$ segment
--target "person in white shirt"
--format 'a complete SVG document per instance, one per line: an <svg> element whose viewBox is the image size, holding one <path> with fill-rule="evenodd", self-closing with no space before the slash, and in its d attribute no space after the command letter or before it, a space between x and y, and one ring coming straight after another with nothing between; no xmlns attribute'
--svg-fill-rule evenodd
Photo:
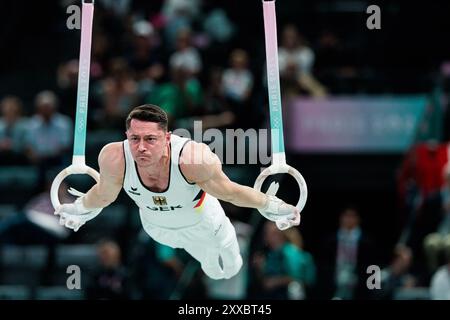
<svg viewBox="0 0 450 320"><path fill-rule="evenodd" d="M287 72L289 68L294 68L298 76L302 73L307 74L311 74L315 59L315 54L304 42L303 38L300 36L296 27L292 25L287 25L283 30L281 46L278 51L279 57L279 65L280 73L283 74Z"/></svg>
<svg viewBox="0 0 450 320"><path fill-rule="evenodd" d="M169 63L170 69L182 69L187 72L188 72L190 77L195 77L201 72L202 68L202 61L200 55L198 51L195 47L191 45L191 31L188 29L181 29L177 35L177 50L170 56Z"/></svg>
<svg viewBox="0 0 450 320"><path fill-rule="evenodd" d="M240 49L236 49L231 53L230 62L231 68L225 70L222 81L222 89L224 93L225 97L236 102L241 103L245 103L250 97L252 91L253 85L253 77L252 73L248 69L248 56L246 52Z"/></svg>
<svg viewBox="0 0 450 320"><path fill-rule="evenodd" d="M431 280L430 289L430 296L431 300L450 300L450 257L449 255L447 264L439 268L434 274Z"/></svg>
<svg viewBox="0 0 450 320"><path fill-rule="evenodd" d="M140 210L140 217L145 231L155 240L173 248L182 248L200 262L202 270L212 279L229 279L238 273L243 263L234 227L217 199L229 202L237 206L256 208L269 220L283 222L283 229L298 225L300 221L300 211L295 207L285 203L277 197L265 194L252 188L234 183L224 174L220 160L205 144L195 142L168 132L167 114L160 108L154 105L143 105L133 109L128 116L126 122L126 140L107 144L99 154L100 181L73 203L60 205L54 213L60 215L60 223L76 231L84 224L98 215L102 209L114 201L122 188L133 199Z"/></svg>
<svg viewBox="0 0 450 320"><path fill-rule="evenodd" d="M315 59L315 55L312 49L306 45L306 43L294 25L287 25L283 30L281 45L278 50L278 58L281 82L284 87L288 95L292 94L296 95L300 89L315 97L322 97L326 95L326 89L313 75L313 67Z"/></svg>

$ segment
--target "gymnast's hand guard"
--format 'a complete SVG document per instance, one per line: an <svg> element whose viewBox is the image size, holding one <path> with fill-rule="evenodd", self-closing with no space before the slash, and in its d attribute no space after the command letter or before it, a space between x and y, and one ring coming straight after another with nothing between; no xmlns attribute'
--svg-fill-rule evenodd
<svg viewBox="0 0 450 320"><path fill-rule="evenodd" d="M60 205L56 210L54 214L56 215L60 215L60 224L70 229L73 229L75 232L88 221L94 218L101 212L103 208L86 208L83 204L82 200L85 194L74 189L72 187L67 191L71 194L78 197L73 203Z"/></svg>
<svg viewBox="0 0 450 320"><path fill-rule="evenodd" d="M276 222L277 227L281 230L285 230L293 226L299 225L301 219L299 210L295 207L291 205L287 204L282 200L275 196L268 194L267 199L266 206L258 211L267 219Z"/></svg>

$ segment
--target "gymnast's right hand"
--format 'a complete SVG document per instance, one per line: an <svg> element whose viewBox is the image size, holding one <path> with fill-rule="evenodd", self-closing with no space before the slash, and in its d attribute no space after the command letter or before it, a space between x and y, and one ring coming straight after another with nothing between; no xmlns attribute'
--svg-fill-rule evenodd
<svg viewBox="0 0 450 320"><path fill-rule="evenodd" d="M60 216L60 224L70 229L73 229L75 232L88 221L94 218L101 212L103 208L86 208L83 204L83 198L85 194L78 191L72 188L69 188L68 192L78 197L73 203L66 204L62 204L58 207L56 209L54 214Z"/></svg>
<svg viewBox="0 0 450 320"><path fill-rule="evenodd" d="M284 201L273 195L269 193L267 195L267 199L265 207L258 211L267 219L275 222L279 230L285 230L291 227L299 225L301 220L300 211L295 207L291 205L284 202Z"/></svg>

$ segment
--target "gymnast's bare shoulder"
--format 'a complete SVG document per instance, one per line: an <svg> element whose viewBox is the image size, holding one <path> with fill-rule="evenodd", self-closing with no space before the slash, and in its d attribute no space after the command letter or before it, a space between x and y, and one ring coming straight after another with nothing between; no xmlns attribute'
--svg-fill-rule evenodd
<svg viewBox="0 0 450 320"><path fill-rule="evenodd" d="M96 185L93 186L86 194L83 200L83 203L86 208L103 208L115 201L122 187L123 183L125 167L125 162L122 143L120 142L113 143L110 143L104 146L100 152L98 157L98 161L100 172L100 178Z"/></svg>
<svg viewBox="0 0 450 320"><path fill-rule="evenodd" d="M99 154L98 158L98 162L100 170L100 174L101 178L105 179L109 182L118 185L122 185L123 180L124 176L125 166L125 162L122 142L114 142L108 144L103 147Z"/></svg>

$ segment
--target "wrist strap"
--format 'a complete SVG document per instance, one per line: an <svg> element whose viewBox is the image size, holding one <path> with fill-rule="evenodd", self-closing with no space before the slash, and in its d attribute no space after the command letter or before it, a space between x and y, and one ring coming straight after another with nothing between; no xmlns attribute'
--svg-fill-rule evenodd
<svg viewBox="0 0 450 320"><path fill-rule="evenodd" d="M81 213L87 213L94 210L95 209L89 209L84 206L83 201L83 197L80 197L76 199L75 202L77 204L78 210Z"/></svg>
<svg viewBox="0 0 450 320"><path fill-rule="evenodd" d="M271 195L267 195L267 202L265 207L263 210L268 212L277 214L278 212L279 205L281 200L279 199L275 196Z"/></svg>

